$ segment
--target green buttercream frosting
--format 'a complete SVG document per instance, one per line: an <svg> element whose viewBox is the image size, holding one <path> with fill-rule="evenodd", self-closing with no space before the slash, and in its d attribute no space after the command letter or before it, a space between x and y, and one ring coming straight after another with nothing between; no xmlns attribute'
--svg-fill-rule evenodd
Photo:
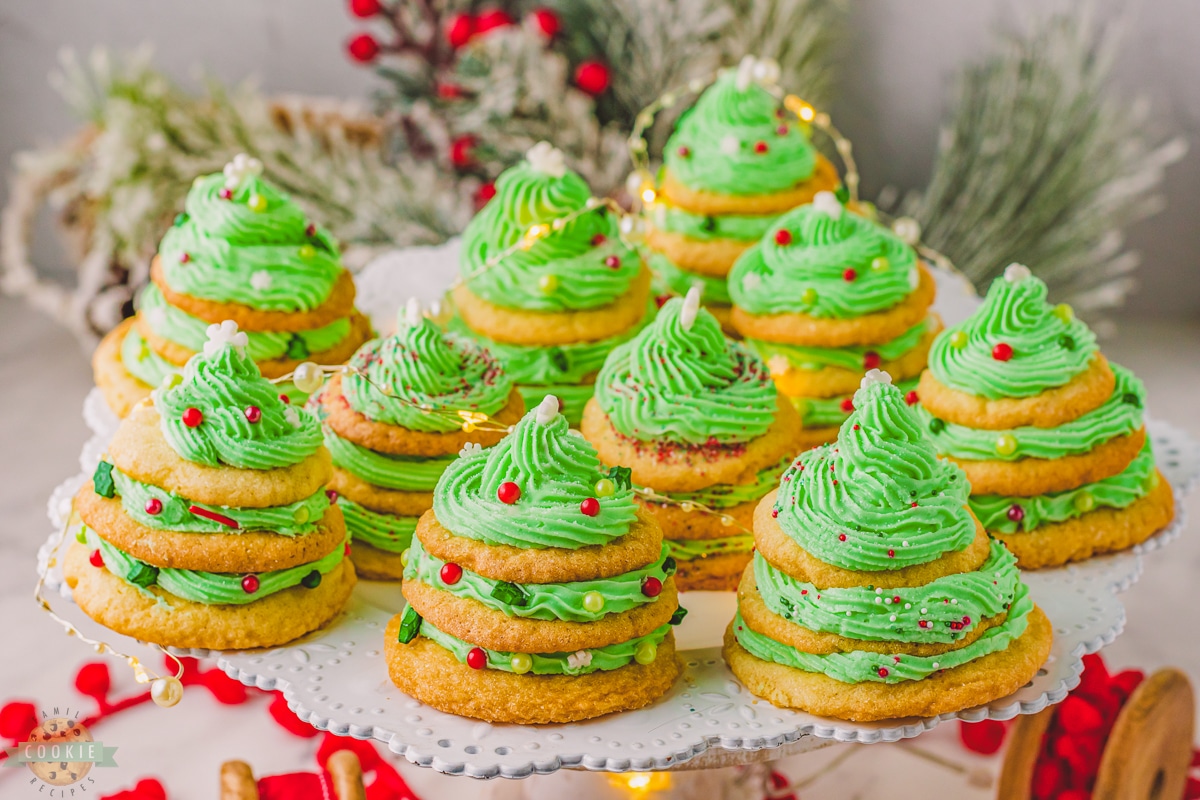
<svg viewBox="0 0 1200 800"><path fill-rule="evenodd" d="M942 454L964 459L1013 461L1027 457L1052 459L1089 452L1097 446L1115 437L1132 433L1142 427L1145 392L1142 382L1126 369L1115 364L1110 364L1116 379L1115 390L1102 405L1058 427L1044 428L1030 426L1004 430L976 429L934 418L923 406L918 406L918 412L934 444ZM997 452L997 443L1004 435L1015 439L1016 447L1010 454Z"/></svg>
<svg viewBox="0 0 1200 800"><path fill-rule="evenodd" d="M731 299L725 277L716 277L689 272L678 267L662 253L651 252L647 259L649 265L672 293L684 295L695 285L701 289L702 300L709 305L730 305Z"/></svg>
<svg viewBox="0 0 1200 800"><path fill-rule="evenodd" d="M381 513L366 508L341 496L337 502L342 511L348 533L353 541L362 542L389 553L401 553L409 547L419 518Z"/></svg>
<svg viewBox="0 0 1200 800"><path fill-rule="evenodd" d="M343 317L324 327L296 332L275 332L247 331L247 352L252 359L260 361L288 358L306 359L311 355L331 349L349 336L351 329L350 320ZM153 332L163 338L195 351L203 349L209 323L168 304L156 284L150 283L140 295L140 312Z"/></svg>
<svg viewBox="0 0 1200 800"><path fill-rule="evenodd" d="M933 320L927 318L890 341L870 346L851 346L831 348L795 345L752 339L747 340L768 364L776 355L787 359L789 368L813 371L832 367L861 373L865 372L864 361L868 353L875 353L884 362L893 361L902 357L919 346Z"/></svg>
<svg viewBox="0 0 1200 800"><path fill-rule="evenodd" d="M786 213L759 243L741 255L729 274L729 288L734 304L754 315L798 313L821 319L848 319L891 308L899 303L918 286L919 274L915 252L896 235L877 223L840 208L806 205ZM791 239L784 245L776 238L778 230L787 230Z"/></svg>
<svg viewBox="0 0 1200 800"><path fill-rule="evenodd" d="M1033 604L1025 584L1017 582L1014 598L1003 623L987 630L971 644L934 656L894 655L886 653L856 651L819 655L802 652L793 647L776 641L747 627L739 612L734 621L736 639L747 651L758 658L809 672L819 672L845 684L871 681L892 684L910 680L920 680L939 671L953 668L1006 648L1024 633Z"/></svg>
<svg viewBox="0 0 1200 800"><path fill-rule="evenodd" d="M664 625L646 635L619 643L574 653L529 654L531 659L530 673L538 675L555 674L582 675L600 671L611 671L631 663L640 644L647 641L656 647L665 639L671 625ZM475 646L442 631L427 620L422 620L419 633L452 653L460 663L466 663L467 655ZM513 672L511 660L514 653L482 649L487 657L486 668Z"/></svg>
<svg viewBox="0 0 1200 800"><path fill-rule="evenodd" d="M840 426L851 413L845 406L846 401L854 402L852 396L825 398L793 397L789 399L800 414L804 427L809 428ZM896 384L901 392L907 396L908 392L915 390L919 381L917 377Z"/></svg>
<svg viewBox="0 0 1200 800"><path fill-rule="evenodd" d="M752 481L739 484L716 484L691 492L673 492L668 495L677 503L695 503L716 509L730 508L748 502L757 500L769 493L778 483L782 473L791 463L791 457L787 457L777 464L758 472Z"/></svg>
<svg viewBox="0 0 1200 800"><path fill-rule="evenodd" d="M670 555L680 561L689 561L703 558L714 555L735 554L742 554L752 552L754 548L753 536L749 534L736 534L732 536L714 539L698 540L665 540L668 546Z"/></svg>
<svg viewBox="0 0 1200 800"><path fill-rule="evenodd" d="M970 506L987 530L1003 533L1029 532L1045 524L1061 522L1078 517L1094 508L1125 508L1146 495L1155 487L1158 478L1151 446L1148 438L1139 455L1120 473L1067 491L1030 497L1007 497L992 495L979 495L970 497ZM1019 521L1009 518L1009 510L1018 505L1024 514Z"/></svg>
<svg viewBox="0 0 1200 800"><path fill-rule="evenodd" d="M767 231L778 215L718 215L712 216L695 214L664 202L658 202L652 207L651 218L655 227L662 230L683 235L701 241L711 241L721 239L729 239L746 242L758 241Z"/></svg>
<svg viewBox="0 0 1200 800"><path fill-rule="evenodd" d="M618 433L643 441L663 441L688 445L744 443L764 434L773 422L777 411L776 389L762 361L744 345L725 338L718 321L707 310L691 305L683 298L674 298L664 305L653 322L629 342L616 348L606 361L596 382L595 397Z"/></svg>
<svg viewBox="0 0 1200 800"><path fill-rule="evenodd" d="M456 417L431 414L421 409L453 413L462 409L493 415L507 404L512 382L489 352L466 337L442 333L430 320L418 317L412 320L401 318L396 335L366 343L351 359L350 365L358 370L346 373L342 380L342 391L352 409L374 421L418 431L443 433L459 430L463 421Z"/></svg>
<svg viewBox="0 0 1200 800"><path fill-rule="evenodd" d="M805 550L826 563L857 571L893 570L934 560L946 553L965 549L976 536L976 523L966 507L969 485L961 469L952 463L939 460L918 419L896 386L876 380L869 374L854 398L855 410L842 425L836 442L802 453L783 476L775 507L780 527Z"/></svg>
<svg viewBox="0 0 1200 800"><path fill-rule="evenodd" d="M1019 580L1015 557L1000 542L992 540L988 558L978 571L949 575L916 587L884 590L876 587L822 588L798 580L775 568L758 553L753 560L755 579L761 597L772 612L807 629L829 633L857 640L936 644L950 644L960 641L979 625L981 620L1004 612L1013 600Z"/></svg>
<svg viewBox="0 0 1200 800"><path fill-rule="evenodd" d="M127 372L150 387L157 387L168 376L179 372L179 368L164 359L152 350L134 325L128 331L122 340L120 350L121 361Z"/></svg>
<svg viewBox="0 0 1200 800"><path fill-rule="evenodd" d="M185 210L161 241L159 253L167 284L175 291L221 303L239 303L259 310L292 312L310 310L324 303L342 269L336 243L328 233L314 228L312 237L306 232L309 224L302 210L284 193L259 176L247 176L227 199L220 197L226 180L220 173L197 178L187 196ZM266 204L256 212L250 201Z"/></svg>
<svg viewBox="0 0 1200 800"><path fill-rule="evenodd" d="M929 356L929 369L939 382L957 390L991 399L1028 397L1065 384L1087 369L1098 348L1093 332L1064 306L1057 310L1046 302L1047 290L1045 283L1014 264L1005 275L994 280L983 303L967 320L941 333L933 344ZM1011 358L999 361L993 353L998 344L1011 347Z"/></svg>
<svg viewBox="0 0 1200 800"><path fill-rule="evenodd" d="M668 551L665 544L658 559L640 569L604 579L559 583L535 584L507 584L464 569L459 580L448 585L440 578L440 571L445 562L425 551L419 539L414 537L404 574L405 581L417 580L458 597L469 598L512 617L579 622L594 622L612 614L620 614L657 600L642 593L642 583L650 576L664 581L675 572L673 568L665 568ZM590 593L598 593L605 601L600 609L592 611L584 607L584 597ZM505 602L505 591L496 589L503 584L510 596L521 598L516 602Z"/></svg>
<svg viewBox="0 0 1200 800"><path fill-rule="evenodd" d="M246 592L242 584L244 576L239 575L151 566L116 548L85 526L87 546L100 551L106 569L119 578L142 588L155 584L165 591L182 599L209 605L244 605L299 585L314 571L323 576L332 571L344 559L344 547L339 547L319 560L283 570L255 573L260 587L253 593Z"/></svg>
<svg viewBox="0 0 1200 800"><path fill-rule="evenodd" d="M582 214L554 230L554 221L585 208L592 194L583 178L571 171L546 170L524 161L502 173L495 183L496 194L469 223L463 234L461 273L469 289L476 295L496 305L530 311L555 312L597 308L611 303L628 290L642 266L636 251L619 239L617 220L605 205ZM520 242L532 226L547 226L547 232L527 248L510 254L488 268L488 260Z"/></svg>
<svg viewBox="0 0 1200 800"><path fill-rule="evenodd" d="M161 428L168 444L184 459L208 466L226 465L239 468L269 469L296 464L316 452L322 443L321 427L315 418L300 408L286 404L280 399L277 388L261 376L257 366L245 351L243 334L236 332L236 325L227 321L210 329L210 340L205 350L189 359L179 384L162 386L153 392L153 401L161 417ZM202 418L193 428L184 422L185 415L191 416L190 409L196 409ZM250 422L246 412L252 406L260 410L258 422Z"/></svg>
<svg viewBox="0 0 1200 800"><path fill-rule="evenodd" d="M200 503L182 497L165 489L138 481L115 468L111 472L123 509L127 515L148 528L189 533L210 533L233 534L251 531L267 531L290 537L305 535L314 531L329 507L329 500L324 491L319 491L307 498L287 505L261 508L242 508ZM233 528L191 512L190 507L196 507L228 517L238 523L238 528ZM158 508L157 513L150 513L149 508ZM157 499L158 506L151 505Z"/></svg>
<svg viewBox="0 0 1200 800"><path fill-rule="evenodd" d="M596 498L595 485L601 476L601 465L592 445L570 429L565 416L549 411L554 402L548 398L544 405L528 413L507 437L493 447L457 459L443 474L434 493L434 510L440 523L453 534L495 545L503 544L524 548L562 547L570 549L605 544L627 533L637 516L631 488L620 486L608 497ZM502 484L512 482L520 491L519 499L508 505L496 495ZM600 501L597 516L588 516L581 512L581 503L591 497Z"/></svg>
<svg viewBox="0 0 1200 800"><path fill-rule="evenodd" d="M679 182L691 188L731 195L757 195L785 191L810 178L816 168L816 153L805 132L795 120L788 121L777 99L755 80L739 80L738 69L722 71L715 81L680 118L664 149L664 165Z"/></svg>

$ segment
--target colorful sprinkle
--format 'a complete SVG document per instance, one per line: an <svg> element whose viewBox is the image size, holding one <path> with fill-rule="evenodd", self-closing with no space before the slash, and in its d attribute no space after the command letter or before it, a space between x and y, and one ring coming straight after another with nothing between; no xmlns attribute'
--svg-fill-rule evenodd
<svg viewBox="0 0 1200 800"><path fill-rule="evenodd" d="M620 267L621 263L621 259L617 255L613 254L606 257L604 261L606 266L612 269L616 269Z"/></svg>
<svg viewBox="0 0 1200 800"><path fill-rule="evenodd" d="M240 527L237 521L229 517L193 504L189 506L189 512L196 516L208 519L233 529L237 529Z"/></svg>
<svg viewBox="0 0 1200 800"><path fill-rule="evenodd" d="M905 394L905 400L906 404L910 406L914 405L919 402L919 398L918 394L915 390L911 390Z"/></svg>
<svg viewBox="0 0 1200 800"><path fill-rule="evenodd" d="M602 594L596 591L591 591L584 594L582 601L582 605L585 610L591 613L598 613L603 610L605 604L605 600Z"/></svg>
<svg viewBox="0 0 1200 800"><path fill-rule="evenodd" d="M1013 357L1013 348L1007 343L1002 342L995 345L992 351L992 355L995 360L1002 362L1007 362Z"/></svg>
<svg viewBox="0 0 1200 800"><path fill-rule="evenodd" d="M793 240L792 232L785 228L781 228L775 232L774 237L775 243L780 246L786 246L791 244Z"/></svg>
<svg viewBox="0 0 1200 800"><path fill-rule="evenodd" d="M244 412L247 421L253 424L258 423L261 419L262 413L259 407L251 405L246 408Z"/></svg>
<svg viewBox="0 0 1200 800"><path fill-rule="evenodd" d="M469 667L476 670L480 670L485 668L487 664L487 654L482 648L474 647L467 653L466 662Z"/></svg>
<svg viewBox="0 0 1200 800"><path fill-rule="evenodd" d="M532 667L532 659L528 654L520 653L516 653L511 656L510 661L510 667L515 674L526 674Z"/></svg>
<svg viewBox="0 0 1200 800"><path fill-rule="evenodd" d="M517 502L521 495L521 489L515 482L507 481L501 484L498 489L497 494L498 499L504 504L511 505Z"/></svg>
<svg viewBox="0 0 1200 800"><path fill-rule="evenodd" d="M447 585L453 585L459 582L463 573L461 566L452 562L448 562L443 564L439 572L439 576L442 582Z"/></svg>
<svg viewBox="0 0 1200 800"><path fill-rule="evenodd" d="M585 498L580 505L580 512L586 516L593 517L597 516L600 511L600 506L599 501L595 498Z"/></svg>
<svg viewBox="0 0 1200 800"><path fill-rule="evenodd" d="M854 282L858 275L856 270L852 268L847 268L843 273L843 280L847 282Z"/></svg>
<svg viewBox="0 0 1200 800"><path fill-rule="evenodd" d="M198 408L190 407L185 410L181 416L181 420L185 426L192 428L198 427L203 421L203 414Z"/></svg>
<svg viewBox="0 0 1200 800"><path fill-rule="evenodd" d="M641 590L644 596L653 598L659 596L662 590L662 582L657 578L651 576L646 578L642 583Z"/></svg>
<svg viewBox="0 0 1200 800"><path fill-rule="evenodd" d="M101 553L99 549L94 549L89 556L89 562L93 567L100 568L104 568L104 561Z"/></svg>
<svg viewBox="0 0 1200 800"><path fill-rule="evenodd" d="M248 594L254 594L260 589L260 579L255 575L251 574L243 577L241 582L241 586L244 592Z"/></svg>
<svg viewBox="0 0 1200 800"><path fill-rule="evenodd" d="M144 508L146 513L152 516L155 516L161 513L163 506L162 502L157 498L150 498L146 503Z"/></svg>

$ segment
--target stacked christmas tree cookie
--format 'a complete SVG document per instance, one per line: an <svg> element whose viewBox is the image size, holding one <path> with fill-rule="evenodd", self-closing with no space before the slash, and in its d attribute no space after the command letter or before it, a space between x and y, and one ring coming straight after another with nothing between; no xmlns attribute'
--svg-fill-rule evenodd
<svg viewBox="0 0 1200 800"><path fill-rule="evenodd" d="M549 395L496 446L460 458L445 470L434 493L434 507L420 518L407 559L402 592L410 606L387 627L385 646L391 680L403 691L440 710L494 722L559 724L642 707L664 694L680 672L670 625L682 619L673 578L675 567L653 517L636 507L629 484L615 470L606 478L593 448L570 427Z"/></svg>
<svg viewBox="0 0 1200 800"><path fill-rule="evenodd" d="M919 385L921 418L939 452L965 469L972 486L971 506L990 533L1004 541L1023 568L1054 566L1135 545L1167 526L1174 516L1174 492L1157 469L1143 422L1144 386L1130 371L1108 362L1099 351L1093 332L1065 305L1048 305L1046 284L1015 263L993 283L983 304L970 318L940 335L930 353L930 364Z"/></svg>
<svg viewBox="0 0 1200 800"><path fill-rule="evenodd" d="M738 613L725 634L725 655L732 671L751 692L775 704L826 716L861 721L949 713L1007 696L1032 679L1049 654L1052 637L1050 622L1033 603L1012 556L1001 543L990 539L967 506L969 487L961 469L938 458L917 417L885 372L869 371L854 399L856 409L841 427L836 441L802 454L784 474L778 491L764 498L754 517L756 552L738 590Z"/></svg>
<svg viewBox="0 0 1200 800"><path fill-rule="evenodd" d="M618 221L607 207L592 198L586 182L564 165L562 153L543 142L531 149L525 161L504 172L496 181L496 193L463 233L462 280L451 292L458 316L451 327L470 333L497 356L532 408L549 392L560 398L564 414L576 425L592 392L596 374L613 347L631 337L644 322L649 310L650 275L636 252L618 237ZM564 224L566 216L585 211Z"/></svg>
<svg viewBox="0 0 1200 800"><path fill-rule="evenodd" d="M811 201L817 192L835 189L840 182L835 167L813 147L804 125L785 111L780 101L764 86L772 84L778 70L772 63L746 56L737 69L726 69L680 118L663 151L664 163L655 199L646 206L648 262L670 290L681 295L693 286L700 286L706 307L728 328L731 298L725 280L738 257L766 234L779 214Z"/></svg>
<svg viewBox="0 0 1200 800"><path fill-rule="evenodd" d="M773 488L799 446L801 427L798 415L787 399L779 395L762 361L749 347L726 339L715 316L699 307L700 289L694 286L685 297L668 301L648 327L609 356L597 382L595 396L587 406L581 428L605 464L630 466L634 484L652 489L664 501L637 499L656 516L679 568L676 580L681 589L734 589L754 547L750 529L757 501Z"/></svg>
<svg viewBox="0 0 1200 800"><path fill-rule="evenodd" d="M792 399L802 417L807 445L831 441L853 408L852 395L865 371L878 368L891 373L910 403L916 401L915 385L941 321L929 310L935 296L934 280L910 246L882 225L845 209L832 193L821 192L812 205L801 207L781 217L754 247L741 256L730 274L729 287L734 304L732 323L766 361L780 391Z"/></svg>
<svg viewBox="0 0 1200 800"><path fill-rule="evenodd" d="M165 234L151 268L151 282L140 294L138 312L103 338L93 357L94 379L113 411L121 417L204 346L207 326L229 319L237 323L248 338L247 352L269 379L287 374L304 361L332 364L344 362L370 335L368 320L354 309L355 288L350 273L342 267L336 244L328 233L314 225L288 196L262 178L259 161L239 155L222 173L197 178L173 227ZM303 402L303 394L287 389L294 401Z"/></svg>
<svg viewBox="0 0 1200 800"><path fill-rule="evenodd" d="M262 377L248 353L248 337L231 321L211 326L203 352L191 358L183 371L135 407L122 423L94 475L75 497L75 511L83 523L64 560L64 575L79 606L96 621L120 633L165 646L234 649L279 645L323 626L342 609L356 580L342 515L325 492L332 470L316 418L280 399L276 387Z"/></svg>
<svg viewBox="0 0 1200 800"><path fill-rule="evenodd" d="M351 555L360 577L400 580L403 573L402 553L408 549L419 517L433 505L433 490L446 467L460 454L499 442L504 431L487 427L466 432L459 411L490 418L503 425L515 424L524 413L523 400L494 358L475 342L454 334L445 334L421 314L414 299L407 306L394 335L366 343L350 360L351 371L333 376L328 386L310 400L310 407L323 419L325 442L332 455L334 470L329 486L339 494L339 504L354 545Z"/></svg>

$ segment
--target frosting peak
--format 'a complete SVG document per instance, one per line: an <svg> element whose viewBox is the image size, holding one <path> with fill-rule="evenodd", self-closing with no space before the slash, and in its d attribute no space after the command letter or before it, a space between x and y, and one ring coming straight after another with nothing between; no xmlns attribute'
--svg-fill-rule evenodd
<svg viewBox="0 0 1200 800"><path fill-rule="evenodd" d="M663 440L691 445L744 442L766 433L777 411L776 389L763 362L746 345L727 340L713 314L696 306L698 294L689 293L688 299L674 298L664 305L652 323L629 342L612 351L597 379L595 397L619 433L642 440Z"/></svg>
<svg viewBox="0 0 1200 800"><path fill-rule="evenodd" d="M938 381L960 391L989 398L1028 397L1067 383L1087 368L1097 350L1095 334L1066 305L1054 306L1047 303L1047 285L1019 264L1009 265L1002 277L993 282L982 305L967 320L941 333L934 342L929 355L929 368Z"/></svg>
<svg viewBox="0 0 1200 800"><path fill-rule="evenodd" d="M226 465L239 468L269 469L296 464L314 453L321 446L322 436L318 422L305 412L284 402L273 385L262 377L256 364L245 352L246 335L238 331L236 323L228 321L208 328L209 340L203 352L192 357L185 366L182 377L173 376L153 393L153 401L161 417L161 427L168 444L184 459L209 466Z"/></svg>
<svg viewBox="0 0 1200 800"><path fill-rule="evenodd" d="M366 343L350 360L351 369L342 379L342 392L353 409L376 421L423 432L449 432L459 429L460 422L456 419L428 413L427 410L475 411L490 415L497 413L507 404L513 383L487 350L466 337L440 331L432 321L421 317L414 301L409 301L395 335Z"/></svg>
<svg viewBox="0 0 1200 800"><path fill-rule="evenodd" d="M440 523L454 534L486 542L525 548L559 547L572 549L607 543L625 534L637 517L629 481L614 481L613 492L600 498L596 484L603 475L595 449L586 440L570 431L567 419L557 412L557 400L550 396L516 425L511 434L493 447L458 458L443 474L434 493L434 511Z"/></svg>
<svg viewBox="0 0 1200 800"><path fill-rule="evenodd" d="M775 507L781 527L806 550L827 563L854 570L890 570L926 562L969 545L977 532L974 520L966 507L970 485L957 465L939 460L918 419L886 373L878 372L865 378L854 400L856 409L842 425L837 441L802 454L784 474Z"/></svg>

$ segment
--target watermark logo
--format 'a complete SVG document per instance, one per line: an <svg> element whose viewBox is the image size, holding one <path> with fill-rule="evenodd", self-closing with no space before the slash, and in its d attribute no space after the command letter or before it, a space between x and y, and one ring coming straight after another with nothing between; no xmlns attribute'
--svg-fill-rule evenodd
<svg viewBox="0 0 1200 800"><path fill-rule="evenodd" d="M26 766L32 774L31 783L43 783L42 791L49 788L45 795L51 797L69 797L86 790L77 784L95 782L89 775L93 767L115 767L115 747L106 747L100 742L94 740L90 732L79 718L79 712L72 713L69 709L61 710L56 707L51 714L43 711L43 720L29 735L25 742L6 749L7 755L4 765L10 767Z"/></svg>

